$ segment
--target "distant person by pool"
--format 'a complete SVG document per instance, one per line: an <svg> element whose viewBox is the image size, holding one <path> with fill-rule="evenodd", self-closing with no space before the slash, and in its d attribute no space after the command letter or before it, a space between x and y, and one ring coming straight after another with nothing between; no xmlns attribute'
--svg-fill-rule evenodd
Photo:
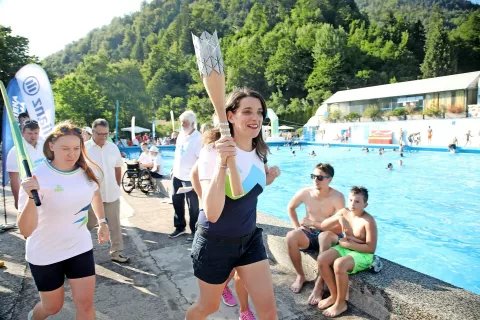
<svg viewBox="0 0 480 320"><path fill-rule="evenodd" d="M388 170L392 170L393 168L393 167L392 163L388 163L387 167L385 168Z"/></svg>
<svg viewBox="0 0 480 320"><path fill-rule="evenodd" d="M448 146L448 148L451 153L456 153L456 149L458 144L458 140L455 136L451 141Z"/></svg>
<svg viewBox="0 0 480 320"><path fill-rule="evenodd" d="M403 153L400 153L400 157L404 157Z"/></svg>
<svg viewBox="0 0 480 320"><path fill-rule="evenodd" d="M468 130L466 134L466 140L465 147L471 143L470 138L474 136L472 135L471 134L471 130Z"/></svg>
<svg viewBox="0 0 480 320"><path fill-rule="evenodd" d="M296 154L294 149L292 152L292 156L295 157L296 157Z"/></svg>
<svg viewBox="0 0 480 320"><path fill-rule="evenodd" d="M316 154L314 150L312 150L312 152L308 155L315 156L316 156Z"/></svg>
<svg viewBox="0 0 480 320"><path fill-rule="evenodd" d="M364 152L369 153L369 149L367 148L365 148Z"/></svg>
<svg viewBox="0 0 480 320"><path fill-rule="evenodd" d="M398 163L399 167L403 167L403 162L400 158L400 160L398 160Z"/></svg>

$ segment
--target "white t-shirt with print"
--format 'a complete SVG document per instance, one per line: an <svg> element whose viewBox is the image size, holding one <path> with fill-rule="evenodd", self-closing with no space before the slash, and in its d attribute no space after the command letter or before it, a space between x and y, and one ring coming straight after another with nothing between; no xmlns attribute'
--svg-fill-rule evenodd
<svg viewBox="0 0 480 320"><path fill-rule="evenodd" d="M88 179L83 169L79 168L69 172L60 171L52 166L47 160L38 165L34 173L40 185L39 195L42 203L37 209L38 219L38 225L26 242L26 260L31 264L43 266L62 261L86 252L93 248L91 236L87 228L88 216L88 211L95 192L99 187L96 183ZM29 198L24 189L20 188L19 197L19 211L23 211Z"/></svg>
<svg viewBox="0 0 480 320"><path fill-rule="evenodd" d="M173 171L173 176L181 180L186 181L190 181L190 173L195 163L200 155L200 152L202 148L202 135L199 131L195 130L191 135L185 136L182 132L177 139L176 145L174 162Z"/></svg>
<svg viewBox="0 0 480 320"><path fill-rule="evenodd" d="M30 144L24 140L24 144L28 153L30 159L33 166L34 167L29 170L33 171L37 165L45 160L45 156L43 152L44 140L38 139L36 146L34 147ZM7 156L6 171L9 172L19 172L17 157L16 147L14 146L9 152Z"/></svg>

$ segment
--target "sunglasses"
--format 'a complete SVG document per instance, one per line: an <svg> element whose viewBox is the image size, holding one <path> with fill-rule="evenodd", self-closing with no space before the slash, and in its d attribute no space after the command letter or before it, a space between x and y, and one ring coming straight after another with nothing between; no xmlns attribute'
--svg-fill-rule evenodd
<svg viewBox="0 0 480 320"><path fill-rule="evenodd" d="M35 120L26 120L28 121L24 121L23 124L26 125L33 124L37 124L39 123Z"/></svg>
<svg viewBox="0 0 480 320"><path fill-rule="evenodd" d="M73 132L74 133L78 135L81 135L82 133L81 129L77 128L69 129L71 128L66 127L62 127L58 130L64 134L69 134Z"/></svg>
<svg viewBox="0 0 480 320"><path fill-rule="evenodd" d="M327 175L328 176L326 176L311 174L310 177L311 175L311 179L315 179L319 181L324 181L322 180L327 179L331 178L331 177Z"/></svg>

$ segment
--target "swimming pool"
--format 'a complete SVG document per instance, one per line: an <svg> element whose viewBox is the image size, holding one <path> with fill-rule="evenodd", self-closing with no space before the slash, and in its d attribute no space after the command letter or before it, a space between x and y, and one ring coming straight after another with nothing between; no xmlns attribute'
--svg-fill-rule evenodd
<svg viewBox="0 0 480 320"><path fill-rule="evenodd" d="M369 205L367 209L377 220L379 232L377 254L392 261L476 293L480 294L480 195L480 156L473 154L454 154L434 152L406 153L403 159L404 167L399 169L397 162L400 157L397 152L388 151L381 156L375 152L365 153L356 148L326 148L318 146L307 146L301 151L295 148L297 156L292 158L289 147L271 148L272 153L269 157L269 165L278 165L282 171L281 176L263 192L258 205L259 210L285 220L289 221L286 208L290 199L299 188L311 185L310 173L317 162L329 162L335 167L335 175L331 186L347 195L350 187L354 185L364 185L369 191ZM166 166L169 171L173 161L173 151L162 151ZM305 210L302 206L296 211L301 219L305 214ZM390 161L395 168L391 172L384 169ZM318 155L314 158L307 155L312 149Z"/></svg>

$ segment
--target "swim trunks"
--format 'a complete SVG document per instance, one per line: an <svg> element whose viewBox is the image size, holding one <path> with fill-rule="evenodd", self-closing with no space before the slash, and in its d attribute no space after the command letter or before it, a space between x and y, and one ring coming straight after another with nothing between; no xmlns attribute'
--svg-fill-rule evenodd
<svg viewBox="0 0 480 320"><path fill-rule="evenodd" d="M365 253L360 252L342 247L339 245L335 246L331 248L335 250L341 255L339 256L344 257L348 255L352 257L354 261L354 267L352 271L347 272L347 274L353 274L370 268L370 266L373 262L373 258L374 256L373 254Z"/></svg>

